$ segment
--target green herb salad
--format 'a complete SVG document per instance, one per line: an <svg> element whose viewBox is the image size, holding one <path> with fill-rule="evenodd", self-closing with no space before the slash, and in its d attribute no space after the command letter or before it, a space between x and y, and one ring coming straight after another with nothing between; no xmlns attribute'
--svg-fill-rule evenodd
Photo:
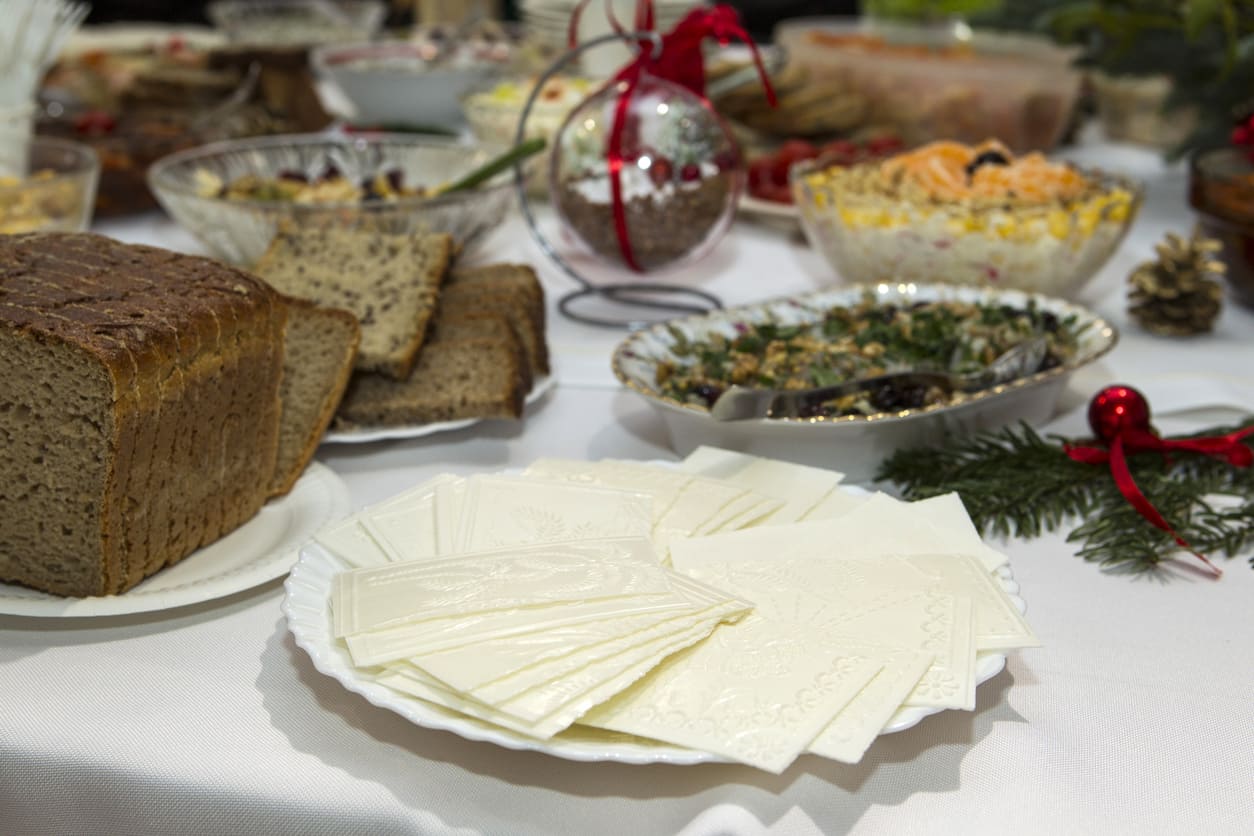
<svg viewBox="0 0 1254 836"><path fill-rule="evenodd" d="M682 402L710 406L729 386L797 390L833 385L899 371L942 370L961 375L977 373L1013 346L1044 334L1048 348L1036 373L1069 362L1076 354L1080 332L1075 314L1061 317L1029 301L1021 308L998 303L935 301L901 305L877 302L871 293L857 304L816 311L816 320L807 324L783 324L772 321L735 323L735 334L712 332L696 339L671 326L672 356L657 363L655 381L661 394ZM897 383L824 403L816 414L829 417L901 411L943 403L949 396L940 388Z"/></svg>

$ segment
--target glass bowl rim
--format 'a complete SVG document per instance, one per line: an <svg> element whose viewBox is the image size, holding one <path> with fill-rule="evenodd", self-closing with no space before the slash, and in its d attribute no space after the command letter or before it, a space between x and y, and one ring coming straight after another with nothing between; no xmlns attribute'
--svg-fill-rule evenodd
<svg viewBox="0 0 1254 836"><path fill-rule="evenodd" d="M73 155L73 162L71 167L63 169L54 169L54 175L34 182L32 178L39 170L28 171L24 178L13 184L0 186L0 194L20 193L31 188L32 182L42 188L64 182L73 182L85 178L90 181L99 175L101 168L100 157L90 145L72 140L40 135L36 135L31 138L29 145L31 152L38 148L67 153Z"/></svg>
<svg viewBox="0 0 1254 836"><path fill-rule="evenodd" d="M866 202L878 200L908 209L924 209L953 218L966 218L997 214L1010 214L1021 217L1056 211L1069 211L1094 198L1108 196L1117 191L1129 193L1131 211L1124 223L1131 223L1135 212L1143 202L1146 188L1143 183L1130 177L1098 168L1073 165L1074 169L1090 180L1100 184L1100 191L1084 197L1033 204L1010 206L1003 202L972 203L936 198L926 201L914 201L898 196L863 193L847 195L852 200ZM837 166L826 164L820 167L816 159L795 163L789 170L789 184L795 195L797 189L806 187L802 180L811 174ZM877 166L883 161L871 161L844 168L850 170L867 166ZM804 215L812 211L803 201L793 200Z"/></svg>
<svg viewBox="0 0 1254 836"><path fill-rule="evenodd" d="M203 195L194 188L173 180L171 171L225 154L252 151L262 152L298 146L316 146L341 147L361 142L368 144L485 152L491 157L506 150L503 144L479 141L468 143L457 138L421 137L400 133L372 133L365 135L288 134L213 142L169 154L153 163L147 172L147 181L154 192L237 206L290 212L295 208L305 212L324 211L340 212L347 210L374 212L381 211L399 212L435 207L449 207L473 202L484 195L514 188L512 172L504 172L489 182L465 191L448 193L433 197L406 196L393 200L370 203L359 201L341 201L300 204L289 201L246 199L230 199Z"/></svg>

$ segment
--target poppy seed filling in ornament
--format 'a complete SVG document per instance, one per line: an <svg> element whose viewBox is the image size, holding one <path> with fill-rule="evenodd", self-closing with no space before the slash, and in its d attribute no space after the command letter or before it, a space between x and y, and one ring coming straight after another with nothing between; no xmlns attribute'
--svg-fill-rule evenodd
<svg viewBox="0 0 1254 836"><path fill-rule="evenodd" d="M608 261L645 271L698 257L709 249L730 224L743 179L738 149L721 122L702 99L679 85L645 75L624 100L624 81L606 87L572 112L555 142L551 196L563 220L587 248ZM617 184L627 247L620 241L611 168L618 168ZM617 149L611 149L614 119L621 119L622 128Z"/></svg>

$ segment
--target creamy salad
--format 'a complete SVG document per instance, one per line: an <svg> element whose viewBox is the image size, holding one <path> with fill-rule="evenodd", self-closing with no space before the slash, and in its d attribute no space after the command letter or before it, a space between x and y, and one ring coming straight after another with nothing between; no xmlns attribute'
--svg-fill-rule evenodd
<svg viewBox="0 0 1254 836"><path fill-rule="evenodd" d="M1035 153L1017 157L995 141L972 146L942 141L879 163L806 172L794 180L795 195L812 238L846 279L854 281L944 281L1037 291L1057 295L1069 294L1099 269L1124 235L1140 199L1134 187L1114 179L1050 161Z"/></svg>

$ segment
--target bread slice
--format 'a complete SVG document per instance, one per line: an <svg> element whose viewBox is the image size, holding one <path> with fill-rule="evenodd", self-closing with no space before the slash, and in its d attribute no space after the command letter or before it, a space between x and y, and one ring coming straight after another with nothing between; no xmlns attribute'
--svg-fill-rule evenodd
<svg viewBox="0 0 1254 836"><path fill-rule="evenodd" d="M432 340L424 346L411 377L405 381L396 381L377 374L355 374L341 403L335 419L335 427L342 430L422 424L468 418L517 418L522 415L524 395L517 349L502 339L455 338Z"/></svg>
<svg viewBox="0 0 1254 836"><path fill-rule="evenodd" d="M476 267L458 267L452 271L441 293L442 302L446 309L464 311L494 311L506 315L514 326L527 352L532 375L537 378L550 373L549 358L545 334L546 322L545 300L543 290L533 269L526 265L496 264Z"/></svg>
<svg viewBox="0 0 1254 836"><path fill-rule="evenodd" d="M305 300L289 299L288 304L283 372L280 389L281 407L277 464L271 487L271 496L280 496L289 492L312 458L332 419L350 379L361 335L361 329L355 316L348 311L318 306Z"/></svg>
<svg viewBox="0 0 1254 836"><path fill-rule="evenodd" d="M498 312L477 310L467 311L452 309L441 304L431 337L442 340L474 338L501 341L509 345L519 360L520 385L525 393L530 391L533 383L529 359L524 349L519 335L514 326L506 316Z"/></svg>
<svg viewBox="0 0 1254 836"><path fill-rule="evenodd" d="M278 234L254 271L282 293L327 307L351 311L361 323L361 337L355 368L359 371L374 372L399 380L409 376L433 314L452 253L453 241L449 235L418 233L399 235L364 229L287 229Z"/></svg>

